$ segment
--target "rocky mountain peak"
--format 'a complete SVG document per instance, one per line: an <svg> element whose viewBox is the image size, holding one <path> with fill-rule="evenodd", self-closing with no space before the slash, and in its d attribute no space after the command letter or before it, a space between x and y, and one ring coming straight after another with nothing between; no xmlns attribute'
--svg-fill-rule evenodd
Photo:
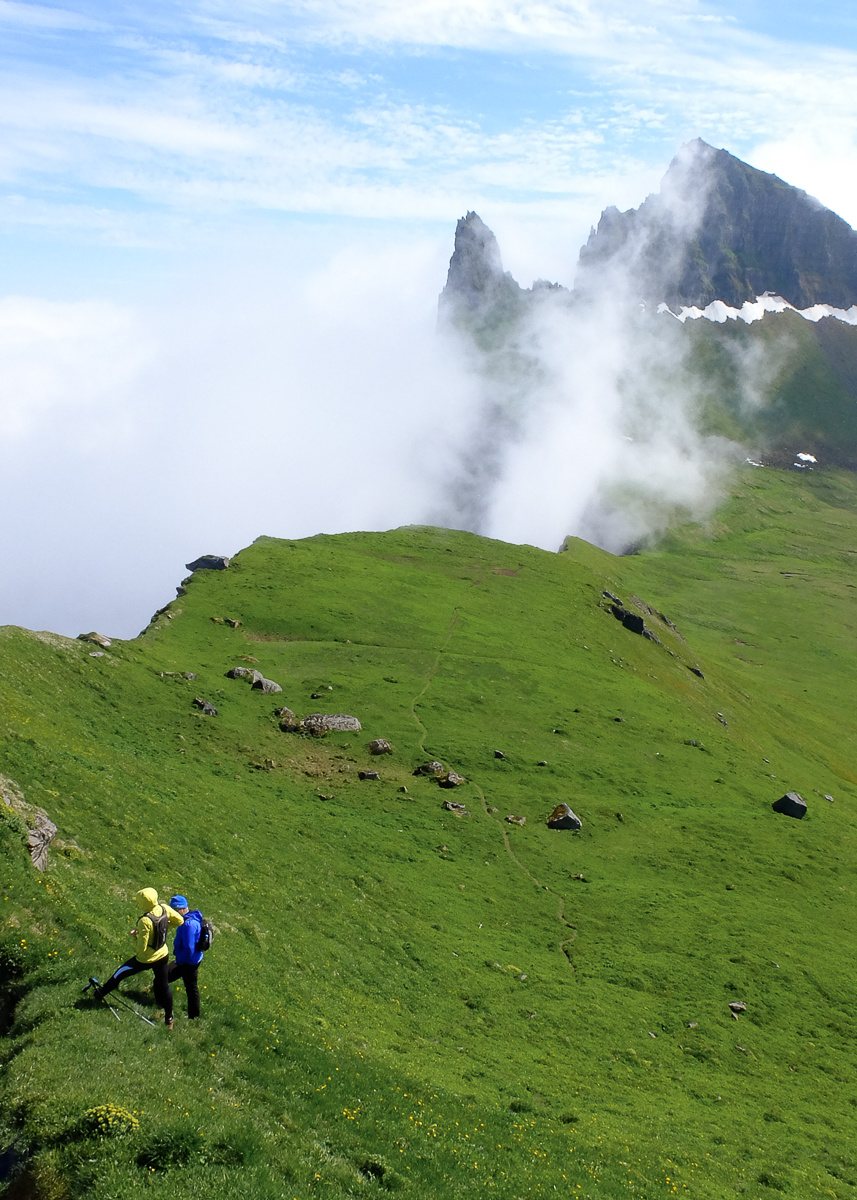
<svg viewBox="0 0 857 1200"><path fill-rule="evenodd" d="M585 291L621 282L638 298L649 303L667 302L673 309L694 305L703 308L716 299L736 307L769 291L801 309L821 302L846 309L857 302L857 233L843 220L801 189L788 185L778 177L752 167L726 152L697 139L684 146L670 165L658 193L648 197L639 208L622 213L613 207L607 208L580 254L577 289Z"/></svg>
<svg viewBox="0 0 857 1200"><path fill-rule="evenodd" d="M458 219L455 236L454 251L450 261L446 286L441 296L441 307L452 303L458 308L475 311L498 299L511 288L517 291L519 287L503 269L499 246L496 237L475 212L469 211L464 218Z"/></svg>

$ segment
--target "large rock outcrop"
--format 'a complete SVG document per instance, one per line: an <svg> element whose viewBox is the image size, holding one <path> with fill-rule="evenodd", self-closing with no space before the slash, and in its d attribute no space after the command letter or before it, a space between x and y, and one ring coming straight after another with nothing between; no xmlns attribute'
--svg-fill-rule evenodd
<svg viewBox="0 0 857 1200"><path fill-rule="evenodd" d="M22 822L26 830L28 848L31 860L38 870L43 871L47 868L48 850L58 831L56 826L50 819L45 810L27 803L21 790L13 780L0 775L0 802L7 810L11 810Z"/></svg>

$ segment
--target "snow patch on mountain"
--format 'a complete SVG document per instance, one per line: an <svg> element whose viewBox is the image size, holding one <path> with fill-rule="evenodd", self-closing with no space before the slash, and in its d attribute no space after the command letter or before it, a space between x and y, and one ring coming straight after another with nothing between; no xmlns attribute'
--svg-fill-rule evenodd
<svg viewBox="0 0 857 1200"><path fill-rule="evenodd" d="M682 323L703 318L721 324L729 320L741 320L748 324L762 319L767 312L780 313L787 310L792 311L807 320L816 322L825 317L832 317L851 325L857 325L857 305L844 309L821 303L802 309L797 308L780 296L765 293L754 301L745 301L740 309L728 305L719 299L702 308L694 306L680 308L678 312L673 312L667 303L658 304L657 313L668 313Z"/></svg>

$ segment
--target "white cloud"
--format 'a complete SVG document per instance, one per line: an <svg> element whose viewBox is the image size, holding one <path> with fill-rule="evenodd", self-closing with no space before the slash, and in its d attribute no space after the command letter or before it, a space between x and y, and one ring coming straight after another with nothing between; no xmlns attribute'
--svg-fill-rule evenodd
<svg viewBox="0 0 857 1200"><path fill-rule="evenodd" d="M233 260L221 256L175 294L125 308L8 298L0 304L0 374L5 379L0 449L7 467L0 479L0 559L0 620L76 634L86 625L131 637L166 600L185 573L183 564L204 551L232 553L262 533L291 537L356 528L380 528L423 520L468 403L470 383L440 356L435 337L435 299L443 279L447 247L431 239L392 244L379 237L371 249L325 247L328 234L316 229L310 254L299 238L236 247ZM308 257L316 261L311 269L295 264Z"/></svg>
<svg viewBox="0 0 857 1200"><path fill-rule="evenodd" d="M63 419L63 414L73 413L76 424L68 436L86 445L109 430L115 435L117 423L123 419L123 402L128 386L145 363L148 351L146 339L129 312L110 302L82 302L67 303L12 296L0 300L0 435L10 448L43 433L46 425Z"/></svg>

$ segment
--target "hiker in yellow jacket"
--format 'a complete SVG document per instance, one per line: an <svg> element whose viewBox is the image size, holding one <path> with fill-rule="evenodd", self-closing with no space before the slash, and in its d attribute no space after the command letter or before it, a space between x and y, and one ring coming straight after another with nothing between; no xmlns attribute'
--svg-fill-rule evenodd
<svg viewBox="0 0 857 1200"><path fill-rule="evenodd" d="M100 1000L115 989L122 980L145 970L152 970L154 977L154 992L157 1003L164 1009L165 1023L168 1028L173 1028L173 997L168 981L168 956L167 935L170 928L175 928L183 924L183 917L167 904L159 903L157 892L151 888L145 888L134 894L140 918L131 933L136 940L136 953L118 968L107 982L94 990Z"/></svg>

